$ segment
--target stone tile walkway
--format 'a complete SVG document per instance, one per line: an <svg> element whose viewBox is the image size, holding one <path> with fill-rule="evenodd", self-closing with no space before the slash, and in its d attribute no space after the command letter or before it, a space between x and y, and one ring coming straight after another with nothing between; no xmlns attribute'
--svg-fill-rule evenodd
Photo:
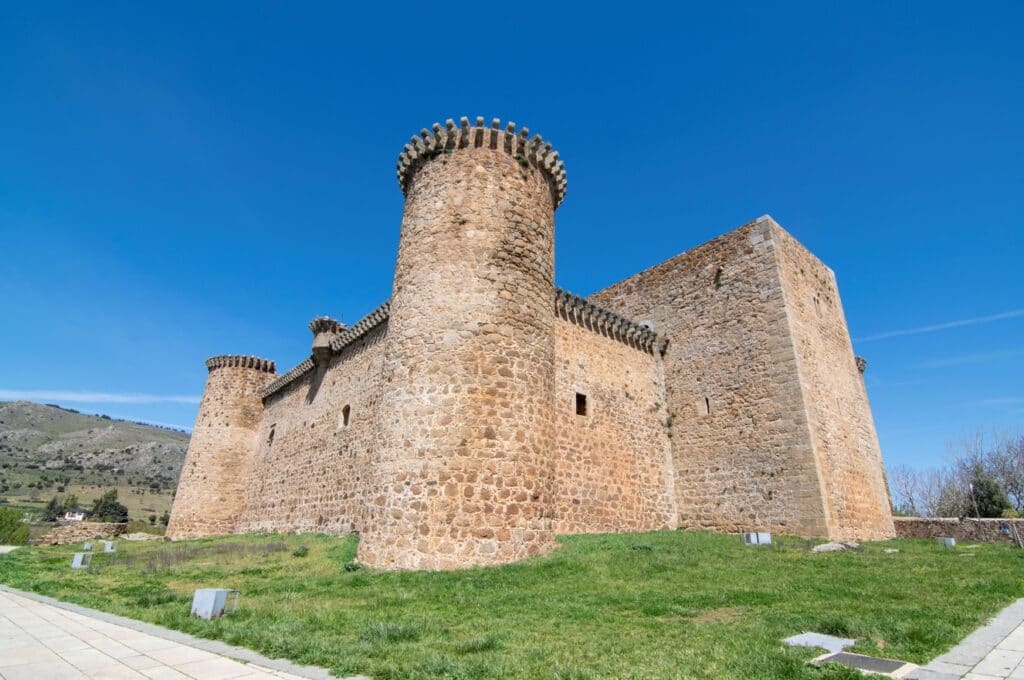
<svg viewBox="0 0 1024 680"><path fill-rule="evenodd" d="M326 680L332 677L326 670L267 658L248 650L194 637L148 624L107 614L0 586L0 677L4 680L56 680L89 678L99 680L138 679L168 680L193 678L205 680L282 680Z"/></svg>
<svg viewBox="0 0 1024 680"><path fill-rule="evenodd" d="M955 647L908 676L916 680L1015 680L1024 680L1024 598L1001 611L991 622L975 631Z"/></svg>

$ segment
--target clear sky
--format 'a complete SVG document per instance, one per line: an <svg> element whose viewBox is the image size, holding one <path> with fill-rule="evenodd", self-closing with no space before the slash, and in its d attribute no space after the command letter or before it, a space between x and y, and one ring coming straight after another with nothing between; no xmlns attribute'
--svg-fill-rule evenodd
<svg viewBox="0 0 1024 680"><path fill-rule="evenodd" d="M570 190L556 217L558 285L585 295L768 212L835 270L856 352L869 358L868 387L886 462L928 466L942 461L946 443L978 427L1021 430L1024 422L1024 242L1024 3L818 2L801 3L600 4L454 3L442 4L348 3L3 3L0 7L0 399L29 398L112 415L191 427L210 354L245 353L273 358L283 372L309 354L308 320L323 313L353 323L389 296L402 204L393 164L408 136L436 121L467 115L515 121L550 139L566 161Z"/></svg>

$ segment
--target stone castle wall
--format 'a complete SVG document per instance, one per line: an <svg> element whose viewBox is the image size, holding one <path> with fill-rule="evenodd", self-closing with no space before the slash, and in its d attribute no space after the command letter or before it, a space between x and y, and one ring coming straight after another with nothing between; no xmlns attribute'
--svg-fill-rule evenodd
<svg viewBox="0 0 1024 680"><path fill-rule="evenodd" d="M650 320L669 340L664 362L676 481L675 490L681 526L737 532L756 529L811 536L828 536L818 472L815 462L777 264L771 224L767 221L753 222L590 296L592 300L636 320Z"/></svg>
<svg viewBox="0 0 1024 680"><path fill-rule="evenodd" d="M378 417L384 344L387 334L387 324L383 323L332 356L328 364L314 368L266 399L265 408L257 439L252 473L245 497L245 506L236 531L311 531L340 534L363 529L367 506L379 492L374 482L374 457L379 430ZM346 406L349 421L345 425Z"/></svg>
<svg viewBox="0 0 1024 680"><path fill-rule="evenodd" d="M648 352L559 317L555 329L555 438L553 508L554 530L557 534L648 530L674 528L678 522L674 496L671 448L665 425L664 379L659 352ZM585 397L585 414L577 414L576 394Z"/></svg>
<svg viewBox="0 0 1024 680"><path fill-rule="evenodd" d="M786 232L773 223L772 233L790 326L798 359L797 365L815 454L823 487L830 538L841 540L871 540L894 537L890 500L879 446L862 377L856 364L834 273Z"/></svg>
<svg viewBox="0 0 1024 680"><path fill-rule="evenodd" d="M261 397L262 390L274 377L274 363L252 357L222 356L207 360L208 377L180 476L167 530L167 536L177 539L231 533L235 531L244 506L247 488L252 476L252 462L256 444L256 435L264 412Z"/></svg>
<svg viewBox="0 0 1024 680"><path fill-rule="evenodd" d="M902 538L916 538L920 539L944 537L952 537L960 541L1015 541L1014 528L1017 535L1024 539L1024 518L1000 519L895 517L893 519L896 535Z"/></svg>

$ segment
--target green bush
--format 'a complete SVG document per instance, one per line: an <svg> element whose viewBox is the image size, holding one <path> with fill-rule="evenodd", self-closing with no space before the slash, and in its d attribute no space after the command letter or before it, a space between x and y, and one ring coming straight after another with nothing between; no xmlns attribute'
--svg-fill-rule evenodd
<svg viewBox="0 0 1024 680"><path fill-rule="evenodd" d="M0 508L0 544L9 545L27 545L29 537L29 529L28 525L22 522L22 513L16 510L7 508Z"/></svg>
<svg viewBox="0 0 1024 680"><path fill-rule="evenodd" d="M92 510L92 517L93 521L124 523L128 522L128 511L126 507L117 500L118 497L116 489L112 489L95 500Z"/></svg>
<svg viewBox="0 0 1024 680"><path fill-rule="evenodd" d="M299 547L292 551L292 556L297 557L307 557L309 550L306 545L300 545Z"/></svg>

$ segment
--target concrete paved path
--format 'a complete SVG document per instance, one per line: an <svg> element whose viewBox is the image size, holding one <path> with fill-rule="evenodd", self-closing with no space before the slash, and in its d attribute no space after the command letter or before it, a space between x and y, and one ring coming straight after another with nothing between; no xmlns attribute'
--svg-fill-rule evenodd
<svg viewBox="0 0 1024 680"><path fill-rule="evenodd" d="M170 680L174 679L301 680L309 678L324 680L333 677L325 670L266 658L249 650L191 636L129 619L99 612L0 586L0 677L4 680L54 680L90 678L99 680L136 679Z"/></svg>
<svg viewBox="0 0 1024 680"><path fill-rule="evenodd" d="M1001 611L991 622L971 634L955 647L908 676L916 680L1006 680L1024 680L1024 598Z"/></svg>

